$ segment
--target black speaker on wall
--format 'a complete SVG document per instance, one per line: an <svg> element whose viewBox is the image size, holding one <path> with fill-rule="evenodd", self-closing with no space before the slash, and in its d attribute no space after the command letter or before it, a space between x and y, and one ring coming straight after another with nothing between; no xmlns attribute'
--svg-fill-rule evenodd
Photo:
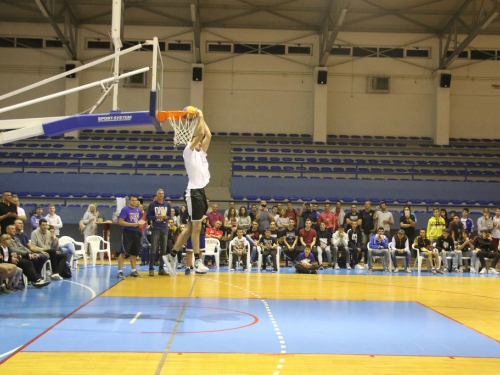
<svg viewBox="0 0 500 375"><path fill-rule="evenodd" d="M202 79L203 69L200 67L193 67L192 78L193 81L202 81Z"/></svg>
<svg viewBox="0 0 500 375"><path fill-rule="evenodd" d="M443 88L449 88L451 84L451 74L441 74L440 79L440 87Z"/></svg>
<svg viewBox="0 0 500 375"><path fill-rule="evenodd" d="M318 74L317 83L320 84L327 84L327 76L328 72L324 70L318 70Z"/></svg>
<svg viewBox="0 0 500 375"><path fill-rule="evenodd" d="M74 69L75 69L76 65L74 64L66 64L65 66L65 70L66 72L71 70ZM65 77L70 78L76 78L76 73L73 73L67 76Z"/></svg>

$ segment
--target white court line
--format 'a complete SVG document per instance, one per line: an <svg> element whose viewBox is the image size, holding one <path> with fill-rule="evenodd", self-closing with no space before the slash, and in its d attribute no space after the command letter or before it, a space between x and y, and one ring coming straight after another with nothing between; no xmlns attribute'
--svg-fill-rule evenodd
<svg viewBox="0 0 500 375"><path fill-rule="evenodd" d="M135 316L129 323L130 324L134 324L141 314L143 312L138 312Z"/></svg>
<svg viewBox="0 0 500 375"><path fill-rule="evenodd" d="M94 290L87 286L83 284L71 281L65 280L62 281L65 282L72 283L78 285L79 285L91 291L92 295L92 298L95 298L96 296L96 292Z"/></svg>
<svg viewBox="0 0 500 375"><path fill-rule="evenodd" d="M9 355L14 352L18 350L18 349L22 347L20 346L8 352L4 353L0 355L0 358L2 358Z"/></svg>

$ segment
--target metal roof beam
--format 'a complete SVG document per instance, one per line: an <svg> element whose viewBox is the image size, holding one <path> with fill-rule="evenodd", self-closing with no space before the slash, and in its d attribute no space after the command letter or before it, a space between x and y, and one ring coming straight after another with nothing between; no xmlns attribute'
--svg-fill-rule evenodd
<svg viewBox="0 0 500 375"><path fill-rule="evenodd" d="M346 16L351 0L330 0L326 16L322 26L322 33L320 39L320 43L321 53L319 61L319 66L323 67L326 63L332 48Z"/></svg>
<svg viewBox="0 0 500 375"><path fill-rule="evenodd" d="M190 7L191 9L191 19L193 23L194 43L194 50L195 60L197 64L201 63L201 53L200 49L201 31L200 13L199 6L199 0L192 0Z"/></svg>

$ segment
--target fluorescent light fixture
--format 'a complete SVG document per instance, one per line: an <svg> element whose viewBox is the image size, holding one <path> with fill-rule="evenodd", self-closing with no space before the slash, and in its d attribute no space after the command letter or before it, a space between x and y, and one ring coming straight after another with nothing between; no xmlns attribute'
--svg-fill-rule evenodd
<svg viewBox="0 0 500 375"><path fill-rule="evenodd" d="M193 23L196 22L197 17L196 14L196 8L195 4L190 4L191 15L191 19Z"/></svg>
<svg viewBox="0 0 500 375"><path fill-rule="evenodd" d="M492 22L496 19L499 13L498 12L494 12L490 17L481 27L482 30L486 29L491 23Z"/></svg>

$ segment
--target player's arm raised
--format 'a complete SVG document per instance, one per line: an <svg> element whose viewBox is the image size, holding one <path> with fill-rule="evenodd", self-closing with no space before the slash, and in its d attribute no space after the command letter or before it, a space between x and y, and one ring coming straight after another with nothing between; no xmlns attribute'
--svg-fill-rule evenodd
<svg viewBox="0 0 500 375"><path fill-rule="evenodd" d="M212 136L211 132L209 128L204 119L204 118L203 114L201 110L198 110L199 116L200 117L199 122L199 126L204 126L204 137L201 142L201 147L205 153L207 153L210 143Z"/></svg>
<svg viewBox="0 0 500 375"><path fill-rule="evenodd" d="M196 127L193 134L193 137L189 145L189 148L193 151L197 145L198 143L202 142L203 138L205 134L205 122L203 118L203 114L201 110L197 110L198 114L200 118Z"/></svg>

